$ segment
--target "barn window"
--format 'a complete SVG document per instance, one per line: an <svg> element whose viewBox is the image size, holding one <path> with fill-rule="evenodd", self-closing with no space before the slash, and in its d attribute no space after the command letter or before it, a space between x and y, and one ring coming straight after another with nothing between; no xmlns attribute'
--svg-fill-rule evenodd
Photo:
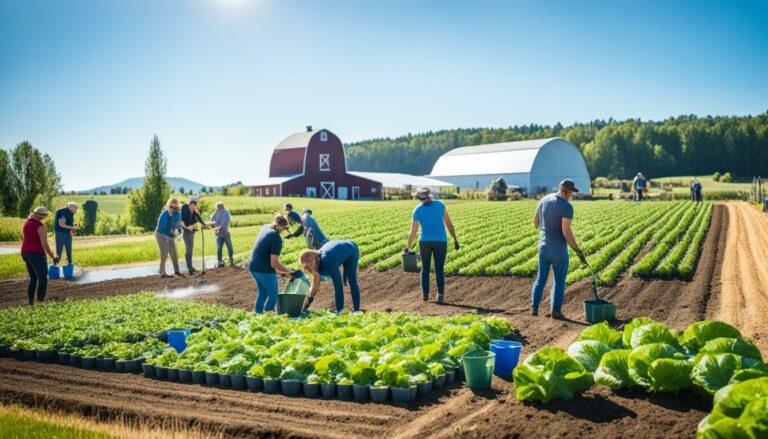
<svg viewBox="0 0 768 439"><path fill-rule="evenodd" d="M326 131L322 131L320 134L320 140L324 142L327 141L328 137L328 135Z"/></svg>
<svg viewBox="0 0 768 439"><path fill-rule="evenodd" d="M330 171L330 155L328 154L320 154L319 157L319 170L322 171Z"/></svg>
<svg viewBox="0 0 768 439"><path fill-rule="evenodd" d="M377 188L373 187L375 188L371 188L371 193L375 193L377 192Z"/></svg>
<svg viewBox="0 0 768 439"><path fill-rule="evenodd" d="M269 188L266 188L265 190L265 194L268 195L270 194L270 192Z"/></svg>

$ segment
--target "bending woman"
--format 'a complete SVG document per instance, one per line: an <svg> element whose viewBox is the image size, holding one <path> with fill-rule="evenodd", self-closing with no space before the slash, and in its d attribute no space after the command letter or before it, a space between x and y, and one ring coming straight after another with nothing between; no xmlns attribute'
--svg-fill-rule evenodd
<svg viewBox="0 0 768 439"><path fill-rule="evenodd" d="M282 248L282 240L280 233L288 229L289 224L286 217L278 213L271 224L264 225L257 236L253 250L249 267L250 272L255 280L258 292L254 308L255 313L261 313L265 311L272 311L275 307L278 297L278 282L277 273L296 277L293 271L282 264L279 258Z"/></svg>
<svg viewBox="0 0 768 439"><path fill-rule="evenodd" d="M421 188L413 195L421 202L413 211L411 228L404 253L411 253L411 247L416 234L421 226L421 232L419 240L419 246L422 264L421 273L421 285L424 301L428 301L429 297L431 260L434 256L436 282L438 291L437 303L444 304L444 266L447 254L447 242L446 227L453 239L455 251L460 248L456 236L455 231L446 208L442 202L433 199L429 188Z"/></svg>
<svg viewBox="0 0 768 439"><path fill-rule="evenodd" d="M42 222L49 214L47 208L40 206L35 209L24 222L22 230L23 235L23 239L21 247L21 256L25 263L30 280L28 286L28 298L30 306L35 303L35 293L37 293L37 301L40 302L44 301L46 295L48 275L46 254L58 264L58 260L48 245L46 227Z"/></svg>
<svg viewBox="0 0 768 439"><path fill-rule="evenodd" d="M360 292L357 279L357 270L360 253L358 247L354 242L345 240L327 242L318 250L307 250L299 258L304 271L312 277L311 288L304 309L308 309L319 289L321 275L328 276L332 279L334 285L336 310L340 312L344 307L343 283L349 282L354 311L360 311ZM344 270L342 275L340 269L342 265Z"/></svg>
<svg viewBox="0 0 768 439"><path fill-rule="evenodd" d="M155 232L155 236L160 250L160 267L159 272L162 278L170 277L166 273L165 265L167 256L170 255L174 270L175 276L184 277L180 272L176 242L176 238L181 231L180 221L181 221L180 209L181 209L178 199L172 197L168 201L165 206L163 211L159 217Z"/></svg>

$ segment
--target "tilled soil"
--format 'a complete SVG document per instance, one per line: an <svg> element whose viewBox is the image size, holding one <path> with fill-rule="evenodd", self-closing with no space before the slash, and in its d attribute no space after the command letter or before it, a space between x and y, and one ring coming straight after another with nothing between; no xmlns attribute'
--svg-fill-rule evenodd
<svg viewBox="0 0 768 439"><path fill-rule="evenodd" d="M492 390L476 393L463 386L452 386L414 405L381 405L258 394L147 380L139 376L80 370L67 367L0 359L0 399L66 410L104 418L117 417L163 425L180 425L222 432L232 436L323 437L543 437L692 437L698 423L710 409L706 400L690 393L659 395L615 393L604 387L594 388L571 401L555 401L545 405L520 403L515 397L512 383L495 377ZM534 280L509 277L451 277L447 279L446 306L422 301L418 275L393 270L383 274L370 270L360 274L364 310L406 311L429 315L443 315L473 311L497 314L508 318L525 342L523 357L546 345L568 346L585 326L582 301L591 298L591 286L586 280L568 289L564 313L572 320L556 321L544 317L544 306L539 317L530 317L530 290ZM649 316L679 329L707 316L711 305L720 300L720 275L729 223L726 208L717 205L693 282L648 280L625 276L616 286L603 289L602 294L619 305L617 326L637 316ZM206 275L179 279L144 278L80 285L59 281L52 284L48 299L91 298L191 285L203 279L220 287L217 293L198 296L197 300L248 309L254 305L255 285L248 271L240 268L210 270ZM0 306L23 305L27 299L23 280L0 281ZM331 285L324 285L313 307L323 308L332 306Z"/></svg>

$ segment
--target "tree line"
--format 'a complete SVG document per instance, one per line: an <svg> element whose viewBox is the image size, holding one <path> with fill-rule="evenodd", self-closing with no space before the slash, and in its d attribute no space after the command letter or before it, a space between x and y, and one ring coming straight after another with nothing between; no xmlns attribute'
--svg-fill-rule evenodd
<svg viewBox="0 0 768 439"><path fill-rule="evenodd" d="M727 171L741 178L768 173L768 112L753 116L713 116L700 117L693 115L678 116L661 121L642 121L636 118L620 121L609 119L563 126L559 123L552 126L535 124L500 128L471 128L434 131L391 138L378 138L344 145L349 170L379 172L399 172L428 176L438 158L446 152L457 147L555 137L562 137L579 147L584 155L591 177L603 176L613 179L628 179L641 170L650 178L679 175L703 175Z"/></svg>

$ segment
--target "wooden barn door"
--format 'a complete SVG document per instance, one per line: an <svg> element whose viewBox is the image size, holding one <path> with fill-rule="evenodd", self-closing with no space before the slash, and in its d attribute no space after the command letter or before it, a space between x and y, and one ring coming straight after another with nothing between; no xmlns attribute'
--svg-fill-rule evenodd
<svg viewBox="0 0 768 439"><path fill-rule="evenodd" d="M334 199L335 197L335 182L321 182L321 198Z"/></svg>

